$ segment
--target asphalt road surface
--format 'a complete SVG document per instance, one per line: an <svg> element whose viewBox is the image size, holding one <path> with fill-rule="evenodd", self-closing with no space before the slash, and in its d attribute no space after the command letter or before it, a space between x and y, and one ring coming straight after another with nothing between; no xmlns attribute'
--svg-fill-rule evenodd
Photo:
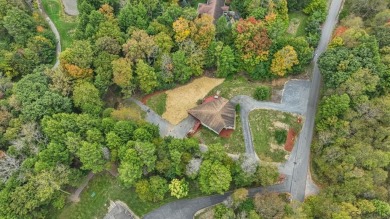
<svg viewBox="0 0 390 219"><path fill-rule="evenodd" d="M295 155L294 167L291 182L290 190L293 199L303 201L305 197L305 191L310 155L310 145L311 145L314 128L314 122L318 103L321 78L320 72L317 63L318 57L325 51L330 40L334 29L338 21L338 15L342 5L342 0L332 0L329 9L327 18L323 26L322 35L313 60L314 66L307 108L306 115L306 120L298 140L297 147L297 152Z"/></svg>

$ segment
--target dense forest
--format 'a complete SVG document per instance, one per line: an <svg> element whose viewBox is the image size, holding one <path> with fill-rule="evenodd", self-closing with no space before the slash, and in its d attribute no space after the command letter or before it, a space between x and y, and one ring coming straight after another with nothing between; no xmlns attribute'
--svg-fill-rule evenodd
<svg viewBox="0 0 390 219"><path fill-rule="evenodd" d="M389 1L379 1L347 0L341 15L341 20L327 51L319 58L319 65L324 83L323 95L319 107L316 124L317 137L312 147L314 171L324 188L318 196L314 196L305 201L304 207L308 217L317 218L390 218L389 194L390 188L389 174L390 166L390 110L390 98L389 94L390 82L390 64L389 60L390 44L390 28L389 24L390 18Z"/></svg>
<svg viewBox="0 0 390 219"><path fill-rule="evenodd" d="M51 69L55 59L55 38L37 9L35 0L29 5L22 1L1 0L0 45L0 167L0 218L45 218L50 210L63 208L67 201L68 191L77 186L88 172L99 173L117 165L119 174L118 179L125 187L132 188L141 200L148 202L162 201L169 191L171 196L181 198L198 191L204 194L222 193L230 189L244 186L269 185L277 181L278 173L274 166L260 165L244 156L236 162L227 156L222 145L208 145L208 152L201 152L195 139L160 138L158 127L134 118L124 120L126 112L114 109L103 99L110 90L120 97L151 93L156 90L168 88L188 82L191 78L203 75L205 69L211 69L215 77L228 78L241 71L254 80L264 80L301 73L311 60L314 46L318 43L320 31L319 27L326 15L326 2L322 0L304 1L261 1L255 0L237 1L227 1L232 11L240 15L235 17L223 16L216 20L207 14L198 16L195 1L130 0L126 2L90 0L78 1L79 16L77 30L72 34L73 44L60 53L60 67ZM309 20L305 35L297 37L285 33L289 23L288 10L303 10Z"/></svg>

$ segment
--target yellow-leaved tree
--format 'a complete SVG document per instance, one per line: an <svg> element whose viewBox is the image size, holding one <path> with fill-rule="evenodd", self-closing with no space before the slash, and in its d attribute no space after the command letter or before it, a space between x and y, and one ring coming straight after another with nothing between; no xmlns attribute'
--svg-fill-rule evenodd
<svg viewBox="0 0 390 219"><path fill-rule="evenodd" d="M207 14L202 14L201 16L195 19L191 26L191 37L197 45L198 45L203 49L204 49L208 48L212 41L215 37L216 31L215 26L213 23L213 17Z"/></svg>
<svg viewBox="0 0 390 219"><path fill-rule="evenodd" d="M275 53L272 61L271 68L271 72L279 76L284 76L287 72L287 71L292 69L293 66L299 63L298 58L298 56L296 52L292 46L287 45L280 50Z"/></svg>
<svg viewBox="0 0 390 219"><path fill-rule="evenodd" d="M173 28L175 32L175 39L177 43L183 42L186 39L190 36L191 30L190 28L192 21L190 21L182 17L178 18L173 24Z"/></svg>

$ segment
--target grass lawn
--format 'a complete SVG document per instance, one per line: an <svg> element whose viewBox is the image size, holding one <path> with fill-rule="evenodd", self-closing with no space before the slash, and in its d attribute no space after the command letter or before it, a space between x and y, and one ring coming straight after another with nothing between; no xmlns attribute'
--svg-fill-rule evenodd
<svg viewBox="0 0 390 219"><path fill-rule="evenodd" d="M69 203L61 210L52 214L53 218L66 219L85 219L102 218L107 212L109 204L109 200L120 200L126 203L134 213L141 217L147 213L169 202L177 200L176 198L169 196L169 191L166 195L166 197L162 202L154 203L141 201L137 196L133 188L129 189L122 186L118 180L107 173L103 173L95 176L86 188L82 193L80 198L80 202L76 203ZM191 191L190 190L189 198L197 197L201 195L200 191L192 189L198 187L190 185Z"/></svg>
<svg viewBox="0 0 390 219"><path fill-rule="evenodd" d="M239 75L232 79L227 79L221 84L212 89L207 96L214 95L215 95L217 91L221 91L220 95L226 99L230 99L235 96L240 95L245 95L250 96L252 97L254 92L258 86L263 85L265 85L265 83L253 82L247 80L244 76Z"/></svg>
<svg viewBox="0 0 390 219"><path fill-rule="evenodd" d="M305 36L305 30L307 23L307 18L308 18L304 13L300 12L291 12L290 14L289 12L290 26L292 21L293 22L294 20L299 21L299 25L296 29L295 34L292 34L292 35L297 37L300 36Z"/></svg>
<svg viewBox="0 0 390 219"><path fill-rule="evenodd" d="M161 116L166 110L166 105L167 95L164 91L163 93L160 93L153 96L149 99L147 101L147 105L154 111Z"/></svg>
<svg viewBox="0 0 390 219"><path fill-rule="evenodd" d="M212 131L205 127L203 127L196 133L194 137L203 140L206 145L211 144L219 143L225 146L226 152L234 154L243 153L245 152L245 145L244 140L241 123L240 117L238 114L236 117L236 128L235 130L230 137L231 138L223 138L218 135Z"/></svg>
<svg viewBox="0 0 390 219"><path fill-rule="evenodd" d="M59 32L61 40L61 44L62 50L64 50L70 46L73 40L72 35L76 28L77 24L77 19L74 17L69 16L64 13L61 5L60 0L42 0L42 3L45 10L47 14L51 19L55 25Z"/></svg>
<svg viewBox="0 0 390 219"><path fill-rule="evenodd" d="M297 116L287 113L277 111L269 110L255 110L250 112L249 119L252 135L255 150L261 160L272 162L281 162L285 161L284 156L288 153L283 149L283 145L277 145L275 138L275 131L284 128L292 128L298 134L301 129L301 125L297 121ZM271 144L276 148L272 152ZM284 126L286 127L279 127Z"/></svg>
<svg viewBox="0 0 390 219"><path fill-rule="evenodd" d="M119 105L118 109L114 110L111 114L112 117L118 120L125 120L142 121L145 117L146 113L135 103L129 100L125 100Z"/></svg>

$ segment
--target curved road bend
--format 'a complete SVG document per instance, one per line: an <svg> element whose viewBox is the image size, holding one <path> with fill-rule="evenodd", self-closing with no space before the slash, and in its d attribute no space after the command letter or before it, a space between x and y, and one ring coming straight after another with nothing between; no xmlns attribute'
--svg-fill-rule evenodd
<svg viewBox="0 0 390 219"><path fill-rule="evenodd" d="M61 52L61 46L60 35L56 27L50 18L46 13L42 5L42 0L37 0L37 2L39 10L44 17L47 22L48 23L50 28L54 34L57 41L56 46L56 62L53 67L52 69L56 69L59 65L59 56Z"/></svg>
<svg viewBox="0 0 390 219"><path fill-rule="evenodd" d="M338 21L338 15L344 0L331 0L331 2L326 20L323 26L321 38L318 46L315 52L315 56L313 60L314 64L313 75L312 74L311 87L307 106L306 119L297 143L297 152L295 156L294 166L292 174L290 190L293 199L303 201L305 197L305 191L310 155L310 148L312 140L316 112L319 96L321 77L317 62L318 58L326 49L334 29Z"/></svg>
<svg viewBox="0 0 390 219"><path fill-rule="evenodd" d="M151 212L143 217L145 219L188 219L192 218L195 213L201 209L217 204L225 200L232 192L228 192L222 195L215 195L190 199L185 199L172 202L161 207ZM285 182L284 184L276 185L265 188L255 188L249 189L249 196L254 196L256 193L269 191L278 192L288 192L288 187Z"/></svg>

